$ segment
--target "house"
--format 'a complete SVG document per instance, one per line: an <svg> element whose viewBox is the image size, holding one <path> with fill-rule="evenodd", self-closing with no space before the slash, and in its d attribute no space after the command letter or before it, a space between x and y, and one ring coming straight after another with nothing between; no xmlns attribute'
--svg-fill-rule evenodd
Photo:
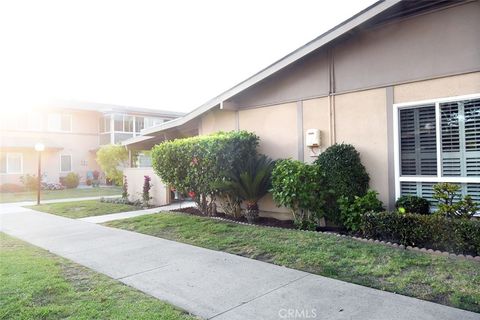
<svg viewBox="0 0 480 320"><path fill-rule="evenodd" d="M393 207L396 198L404 194L413 194L432 200L432 184L444 181L461 184L463 194L468 193L476 200L480 199L480 1L413 1L387 0L379 1L244 81L214 98L181 118L143 130L140 136L122 142L132 152L146 150L166 139L210 133L221 130L249 130L260 136L260 151L274 158L292 158L311 163L329 145L345 142L354 145L359 152L371 178L371 187L379 192L379 197L389 208ZM321 147L307 147L305 135L308 129L320 129ZM268 195L260 203L260 208L279 217L284 210L276 207ZM168 189L157 180L156 202L163 204L170 201ZM129 181L135 181L140 175L153 174L149 168L133 169L127 170Z"/></svg>
<svg viewBox="0 0 480 320"><path fill-rule="evenodd" d="M81 183L86 181L87 174L100 169L96 161L96 152L100 146L108 144L118 144L127 139L137 136L142 129L149 128L171 120L184 114L174 112L91 103L71 102L54 102L46 106L38 107L18 112L2 112L0 128L1 135L0 144L0 185L7 183L19 184L21 176L27 174L36 175L38 154L34 149L35 143L41 143L45 145L45 150L42 154L42 169L44 182L59 182L59 178L71 172L79 174Z"/></svg>

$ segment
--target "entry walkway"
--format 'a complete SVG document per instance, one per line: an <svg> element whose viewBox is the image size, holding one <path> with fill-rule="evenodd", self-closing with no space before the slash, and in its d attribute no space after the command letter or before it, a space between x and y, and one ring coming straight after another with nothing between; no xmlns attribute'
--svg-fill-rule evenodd
<svg viewBox="0 0 480 320"><path fill-rule="evenodd" d="M168 211L173 210L190 207L194 207L194 202L190 201L185 201L158 207L133 211L123 212L119 213L96 216L87 217L78 219L84 221L94 223L102 223L110 221L130 218L159 212L164 211Z"/></svg>
<svg viewBox="0 0 480 320"><path fill-rule="evenodd" d="M153 296L171 303L203 318L232 320L257 319L362 319L376 320L395 319L435 320L458 319L467 320L480 319L480 314L473 313L323 277L225 253L214 251L150 236L39 212L13 205L0 205L0 231L21 239L116 279Z"/></svg>

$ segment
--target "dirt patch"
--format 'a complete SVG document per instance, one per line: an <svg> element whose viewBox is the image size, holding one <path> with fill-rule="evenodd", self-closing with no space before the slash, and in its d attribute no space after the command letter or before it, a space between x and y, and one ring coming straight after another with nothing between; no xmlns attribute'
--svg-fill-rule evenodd
<svg viewBox="0 0 480 320"><path fill-rule="evenodd" d="M59 264L63 277L74 287L75 291L79 292L83 292L92 290L94 286L92 282L92 275L91 271L79 265L76 265L67 261L60 261Z"/></svg>
<svg viewBox="0 0 480 320"><path fill-rule="evenodd" d="M274 218L260 217L254 224L256 225L277 227L289 229L294 229L295 227L292 220L279 220ZM193 215L199 216L206 217L201 211L196 208L192 207L177 209L170 211L186 213ZM225 214L219 211L214 217L222 218L228 220L235 222L242 222L246 223L247 219L243 216L239 218L234 218Z"/></svg>

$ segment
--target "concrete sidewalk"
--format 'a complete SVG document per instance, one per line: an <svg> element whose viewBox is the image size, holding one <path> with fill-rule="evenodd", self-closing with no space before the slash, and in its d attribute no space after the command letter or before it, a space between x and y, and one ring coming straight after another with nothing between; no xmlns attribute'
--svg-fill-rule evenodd
<svg viewBox="0 0 480 320"><path fill-rule="evenodd" d="M214 251L123 230L114 229L91 223L65 218L10 205L0 207L0 230L109 276L158 298L169 302L192 313L208 319L369 319L373 320L396 319L429 319L433 320L452 319L480 319L480 314L473 313L327 278L221 252Z"/></svg>
<svg viewBox="0 0 480 320"><path fill-rule="evenodd" d="M96 216L87 217L78 219L86 222L95 223L99 224L100 223L117 220L130 218L159 212L191 207L195 206L194 201L182 201L184 202L173 203L173 204L147 209L132 211Z"/></svg>

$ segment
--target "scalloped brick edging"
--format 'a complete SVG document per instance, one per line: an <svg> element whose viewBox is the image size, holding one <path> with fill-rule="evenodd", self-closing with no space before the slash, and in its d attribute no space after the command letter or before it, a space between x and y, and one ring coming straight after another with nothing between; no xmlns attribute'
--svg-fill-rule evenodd
<svg viewBox="0 0 480 320"><path fill-rule="evenodd" d="M237 224L258 227L278 229L284 230L288 230L300 232L306 232L328 234L334 236L352 239L363 242L380 244L388 246L399 249L433 254L438 255L454 258L458 258L462 259L473 260L480 262L480 256L476 256L459 254L452 253L445 251L436 250L409 246L405 246L401 244L375 239L369 238L365 238L354 236L350 236L342 234L332 232L324 231L314 231L308 230L288 229L279 227L254 224L252 224L245 222L236 221L219 217L214 217L204 216L206 217L215 220L227 222ZM178 214L182 214L191 215L191 214L179 212L172 212Z"/></svg>

